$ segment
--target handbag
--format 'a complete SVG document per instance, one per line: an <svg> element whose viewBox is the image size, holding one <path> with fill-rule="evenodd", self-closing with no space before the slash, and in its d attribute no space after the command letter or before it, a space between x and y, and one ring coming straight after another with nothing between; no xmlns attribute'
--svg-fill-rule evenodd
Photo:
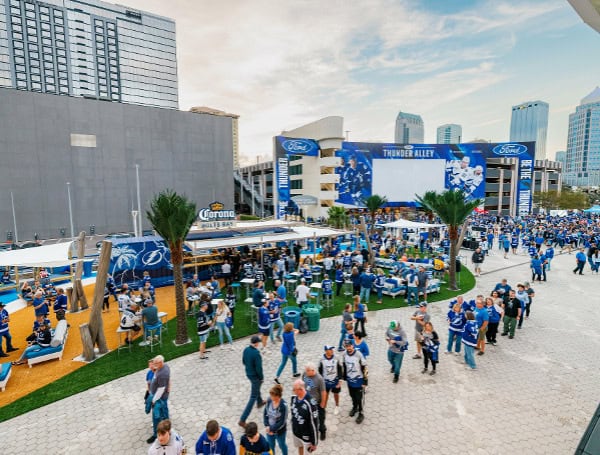
<svg viewBox="0 0 600 455"><path fill-rule="evenodd" d="M229 328L231 328L233 325L233 321L231 316L227 316L225 322L226 326Z"/></svg>
<svg viewBox="0 0 600 455"><path fill-rule="evenodd" d="M291 355L294 357L296 357L298 353L298 351L296 347L295 347L292 352Z"/></svg>

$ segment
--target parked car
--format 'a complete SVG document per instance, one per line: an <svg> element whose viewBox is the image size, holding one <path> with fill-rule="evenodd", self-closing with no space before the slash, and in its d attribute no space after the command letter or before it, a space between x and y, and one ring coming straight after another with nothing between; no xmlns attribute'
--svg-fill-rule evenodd
<svg viewBox="0 0 600 455"><path fill-rule="evenodd" d="M131 233L111 233L106 236L103 240L99 241L96 243L96 247L100 253L101 245L102 247L102 242L106 240L108 241L116 239L129 238L133 237L135 236Z"/></svg>

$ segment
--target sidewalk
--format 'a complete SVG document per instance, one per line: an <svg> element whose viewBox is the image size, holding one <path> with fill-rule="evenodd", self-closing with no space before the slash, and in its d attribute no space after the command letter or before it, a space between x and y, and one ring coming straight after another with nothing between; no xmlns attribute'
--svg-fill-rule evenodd
<svg viewBox="0 0 600 455"><path fill-rule="evenodd" d="M317 453L392 455L424 453L457 454L567 454L573 452L597 404L600 375L598 368L600 345L598 298L590 298L600 281L597 275L572 276L573 257L565 254L554 259L547 283L533 285L536 292L531 317L512 341L500 336L498 346L488 346L484 356L477 356L478 371L467 371L460 357L441 355L437 376L421 375L422 361L412 359L415 349L413 341L404 360L399 383L393 385L387 361L384 334L390 319L399 319L412 339L413 324L409 319L413 309L403 308L369 313L368 331L370 384L366 398L365 421L359 426L347 416L350 400L343 386L340 416L334 416L332 399L327 414L328 440L321 442ZM144 372L138 372L0 424L5 453L25 453L37 451L42 447L60 454L94 453L145 454L148 446L145 441L151 433L151 419L143 412ZM242 433L236 423L249 395L249 384L244 376L240 353L248 341L237 341L235 351L214 349L207 362L200 361L196 354L168 361L172 371L171 416L174 427L184 438L188 448L193 448L208 419L214 418L233 431L237 441ZM479 293L488 295L493 285L506 277L512 285L530 278L527 256L504 258L496 249L484 263L477 287L465 297L472 298ZM339 317L321 321L321 331L298 336L299 366L309 361L318 362L324 344L337 343L339 336ZM444 346L447 339L446 302L430 304L432 320ZM279 348L277 344L264 359L265 381L262 391L265 398L280 359ZM287 367L282 376L285 397L288 403L291 392L291 368ZM257 420L262 431L262 417L254 410L249 420Z"/></svg>

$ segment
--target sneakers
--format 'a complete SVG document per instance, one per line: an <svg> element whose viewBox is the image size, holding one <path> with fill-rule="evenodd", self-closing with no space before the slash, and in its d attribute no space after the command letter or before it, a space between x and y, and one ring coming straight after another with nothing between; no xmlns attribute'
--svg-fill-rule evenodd
<svg viewBox="0 0 600 455"><path fill-rule="evenodd" d="M297 378L301 376L301 375L300 373L296 373L292 375L294 376L292 377Z"/></svg>
<svg viewBox="0 0 600 455"><path fill-rule="evenodd" d="M356 415L357 411L358 410L354 408L350 411L349 416L350 417L354 417Z"/></svg>
<svg viewBox="0 0 600 455"><path fill-rule="evenodd" d="M364 420L364 415L361 413L359 413L357 419L356 417L356 422L357 424L361 424Z"/></svg>
<svg viewBox="0 0 600 455"><path fill-rule="evenodd" d="M342 347L340 347L336 350L338 350L338 352L343 352L346 350Z"/></svg>
<svg viewBox="0 0 600 455"><path fill-rule="evenodd" d="M481 351L476 354L480 356L483 355L485 354L483 353L485 352Z"/></svg>
<svg viewBox="0 0 600 455"><path fill-rule="evenodd" d="M278 378L277 377L273 379L275 380L273 380L276 384L280 384L280 382Z"/></svg>
<svg viewBox="0 0 600 455"><path fill-rule="evenodd" d="M209 358L208 356L204 355L203 355L199 357L201 360L208 360Z"/></svg>
<svg viewBox="0 0 600 455"><path fill-rule="evenodd" d="M506 336L509 334L507 333L501 333L501 336Z"/></svg>
<svg viewBox="0 0 600 455"><path fill-rule="evenodd" d="M417 354L413 356L413 359L420 359L422 358L421 355Z"/></svg>
<svg viewBox="0 0 600 455"><path fill-rule="evenodd" d="M391 367L390 372L390 373L394 373L394 367Z"/></svg>
<svg viewBox="0 0 600 455"><path fill-rule="evenodd" d="M334 410L333 414L334 412L334 415L337 415L335 416L339 415L340 409L339 411L339 406L335 406Z"/></svg>
<svg viewBox="0 0 600 455"><path fill-rule="evenodd" d="M281 336L277 336L276 339L281 342L283 341Z"/></svg>
<svg viewBox="0 0 600 455"><path fill-rule="evenodd" d="M5 351L9 352L13 352L18 350L20 349L16 347L13 347L9 348Z"/></svg>
<svg viewBox="0 0 600 455"><path fill-rule="evenodd" d="M151 444L156 440L156 436L150 436L152 437L148 438L146 442L149 444Z"/></svg>
<svg viewBox="0 0 600 455"><path fill-rule="evenodd" d="M509 339L513 339L514 337L515 336L511 335L510 334Z"/></svg>
<svg viewBox="0 0 600 455"><path fill-rule="evenodd" d="M425 368L420 372L423 374L425 374L428 370L429 369Z"/></svg>
<svg viewBox="0 0 600 455"><path fill-rule="evenodd" d="M399 381L399 377L398 375L394 375L393 382L393 383L397 383Z"/></svg>
<svg viewBox="0 0 600 455"><path fill-rule="evenodd" d="M3 357L8 357L8 354L4 353L5 352L0 352L0 357L5 358Z"/></svg>
<svg viewBox="0 0 600 455"><path fill-rule="evenodd" d="M494 346L497 346L497 342L495 340L490 343Z"/></svg>
<svg viewBox="0 0 600 455"><path fill-rule="evenodd" d="M432 370L429 374L431 375L429 376L432 376L436 374L436 370Z"/></svg>

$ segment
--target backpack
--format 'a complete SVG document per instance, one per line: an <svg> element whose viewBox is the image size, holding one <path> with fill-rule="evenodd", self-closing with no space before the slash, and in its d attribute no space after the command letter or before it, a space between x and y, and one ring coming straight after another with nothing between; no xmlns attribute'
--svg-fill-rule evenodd
<svg viewBox="0 0 600 455"><path fill-rule="evenodd" d="M308 319L305 317L301 317L299 325L299 333L304 334L306 334L308 331Z"/></svg>

